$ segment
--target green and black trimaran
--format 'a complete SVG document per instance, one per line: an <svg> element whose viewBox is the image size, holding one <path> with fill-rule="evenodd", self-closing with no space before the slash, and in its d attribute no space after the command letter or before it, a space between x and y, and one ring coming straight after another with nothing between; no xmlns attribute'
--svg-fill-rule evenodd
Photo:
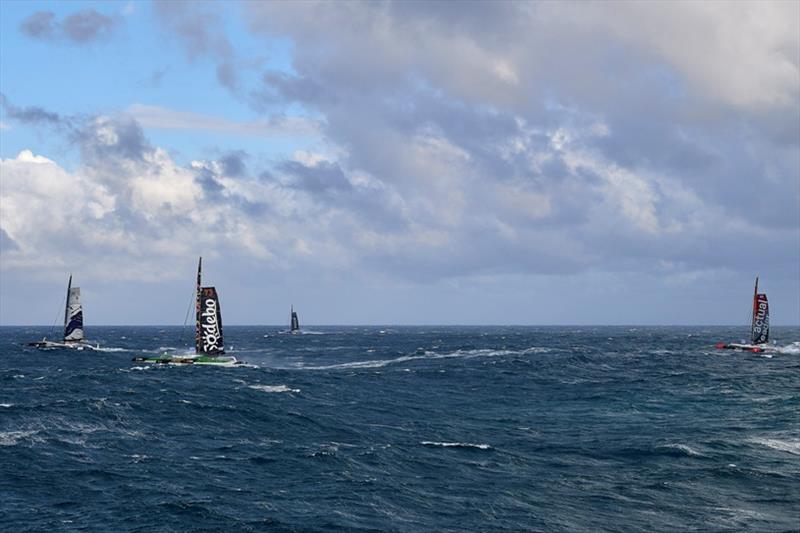
<svg viewBox="0 0 800 533"><path fill-rule="evenodd" d="M201 365L232 366L245 364L232 356L225 356L222 327L221 312L218 295L215 287L202 287L201 278L202 260L201 256L198 266L195 305L196 309L195 356L176 356L165 353L159 356L134 358L133 362L160 364L183 365Z"/></svg>

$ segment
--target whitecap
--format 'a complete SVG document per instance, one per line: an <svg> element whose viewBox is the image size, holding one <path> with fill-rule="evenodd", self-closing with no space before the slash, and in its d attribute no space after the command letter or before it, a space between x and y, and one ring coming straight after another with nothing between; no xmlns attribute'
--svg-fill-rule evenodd
<svg viewBox="0 0 800 533"><path fill-rule="evenodd" d="M766 438L754 438L748 440L750 442L788 453L795 455L800 455L800 439L788 439Z"/></svg>
<svg viewBox="0 0 800 533"><path fill-rule="evenodd" d="M776 350L778 353L790 355L800 355L800 342L794 342L782 347L778 347Z"/></svg>
<svg viewBox="0 0 800 533"><path fill-rule="evenodd" d="M705 455L693 449L687 445L679 443L671 443L658 447L661 448L666 448L680 451L689 456L699 457L703 457Z"/></svg>
<svg viewBox="0 0 800 533"><path fill-rule="evenodd" d="M484 450L488 450L492 449L492 446L488 444L478 443L447 442L426 441L422 441L421 444L425 446L448 447L471 448L479 449Z"/></svg>
<svg viewBox="0 0 800 533"><path fill-rule="evenodd" d="M14 406L14 404L8 403L0 403L0 407L5 408L10 408Z"/></svg>
<svg viewBox="0 0 800 533"><path fill-rule="evenodd" d="M361 369L378 368L393 364L402 363L415 360L459 358L494 357L512 355L524 355L538 353L549 353L552 349L544 347L531 347L521 350L497 349L481 349L459 350L451 352L440 353L419 348L414 355L401 356L393 359L359 361L321 366L301 366L300 369L307 370Z"/></svg>
<svg viewBox="0 0 800 533"><path fill-rule="evenodd" d="M269 386L271 385L249 385L248 388L265 392L272 393L288 392L295 393L299 393L301 389L293 389L283 385Z"/></svg>
<svg viewBox="0 0 800 533"><path fill-rule="evenodd" d="M10 431L0 432L0 446L13 446L22 440L41 441L41 439L35 437L39 431L37 430L20 430L18 431Z"/></svg>

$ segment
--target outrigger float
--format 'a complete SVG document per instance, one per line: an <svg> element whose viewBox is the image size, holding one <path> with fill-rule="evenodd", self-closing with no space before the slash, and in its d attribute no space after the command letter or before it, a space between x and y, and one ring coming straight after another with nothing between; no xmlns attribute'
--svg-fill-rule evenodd
<svg viewBox="0 0 800 533"><path fill-rule="evenodd" d="M765 293L758 293L758 277L756 277L755 284L751 325L751 343L729 343L719 342L714 346L718 349L727 349L745 351L756 353L764 352L770 349L769 340L769 310L767 296Z"/></svg>
<svg viewBox="0 0 800 533"><path fill-rule="evenodd" d="M158 356L133 358L133 362L153 364L185 365L234 366L246 364L232 356L225 356L222 327L221 312L218 295L215 287L202 287L201 277L202 261L202 256L198 264L195 304L196 309L195 356L172 356L165 353Z"/></svg>

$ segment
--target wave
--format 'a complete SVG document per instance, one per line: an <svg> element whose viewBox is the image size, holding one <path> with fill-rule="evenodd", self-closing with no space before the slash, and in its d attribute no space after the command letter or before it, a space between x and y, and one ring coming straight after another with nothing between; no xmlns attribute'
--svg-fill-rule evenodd
<svg viewBox="0 0 800 533"><path fill-rule="evenodd" d="M421 444L425 446L444 447L469 448L474 449L489 450L493 449L491 445L487 444L466 443L458 442L445 442L425 441L421 441L420 445Z"/></svg>
<svg viewBox="0 0 800 533"><path fill-rule="evenodd" d="M785 346L777 347L776 350L779 353L789 355L800 355L800 341L796 342L793 342Z"/></svg>
<svg viewBox="0 0 800 533"><path fill-rule="evenodd" d="M14 404L10 403L0 403L0 407L5 408L10 408L14 406Z"/></svg>
<svg viewBox="0 0 800 533"><path fill-rule="evenodd" d="M766 438L754 438L748 440L750 442L795 455L800 455L800 439L788 439Z"/></svg>
<svg viewBox="0 0 800 533"><path fill-rule="evenodd" d="M94 351L103 352L113 353L120 352L124 352L133 351L127 348L117 347L97 347L99 348L94 348Z"/></svg>
<svg viewBox="0 0 800 533"><path fill-rule="evenodd" d="M657 449L666 450L678 455L683 455L693 457L704 457L704 454L692 448L687 445L679 443L672 443L663 445L657 447Z"/></svg>
<svg viewBox="0 0 800 533"><path fill-rule="evenodd" d="M0 446L13 446L24 440L29 440L33 442L42 442L41 438L36 436L39 432L39 430L18 430L16 431L10 431L0 432Z"/></svg>
<svg viewBox="0 0 800 533"><path fill-rule="evenodd" d="M269 386L271 385L262 385L249 385L248 388L265 392L272 393L288 392L295 393L299 393L301 389L293 389L283 385Z"/></svg>
<svg viewBox="0 0 800 533"><path fill-rule="evenodd" d="M525 355L533 353L547 353L552 351L552 349L543 347L531 347L523 350L491 349L483 349L457 350L453 352L441 353L426 351L418 355L408 355L390 359L359 361L319 366L300 366L299 368L303 370L325 370L348 369L359 369L378 368L393 364L401 363L418 360L435 359L460 358L487 357L493 357L509 355Z"/></svg>

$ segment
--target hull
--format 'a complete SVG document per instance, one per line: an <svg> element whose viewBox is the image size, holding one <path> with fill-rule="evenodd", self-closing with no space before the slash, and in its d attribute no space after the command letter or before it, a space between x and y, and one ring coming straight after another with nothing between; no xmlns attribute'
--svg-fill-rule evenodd
<svg viewBox="0 0 800 533"><path fill-rule="evenodd" d="M766 344L755 344L733 343L724 343L720 342L714 346L718 349L726 349L742 351L747 351L755 353L766 352L770 347Z"/></svg>
<svg viewBox="0 0 800 533"><path fill-rule="evenodd" d="M157 356L155 357L139 357L133 358L132 362L151 364L182 365L228 366L237 366L245 363L238 360L234 357L230 356L217 357L209 356L187 357L177 357Z"/></svg>
<svg viewBox="0 0 800 533"><path fill-rule="evenodd" d="M42 341L32 342L26 345L43 350L48 350L67 349L79 351L88 350L99 350L99 345L93 345L83 342L60 342L48 341L43 339Z"/></svg>

